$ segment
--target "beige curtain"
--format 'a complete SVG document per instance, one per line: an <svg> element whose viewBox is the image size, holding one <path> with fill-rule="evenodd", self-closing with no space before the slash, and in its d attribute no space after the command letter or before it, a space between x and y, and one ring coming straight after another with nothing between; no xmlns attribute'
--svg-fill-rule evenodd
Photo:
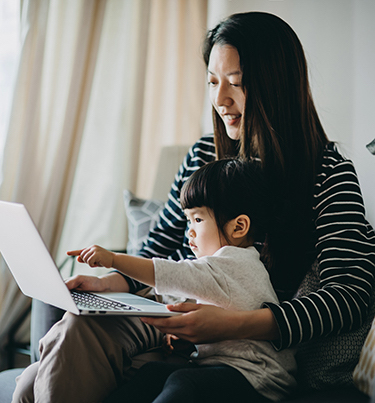
<svg viewBox="0 0 375 403"><path fill-rule="evenodd" d="M141 151L137 172L137 195L149 197L156 172L149 168L157 165L161 146L177 144L193 144L201 135L201 123L205 86L205 68L201 53L201 47L206 29L207 11L207 1L203 0L163 0L151 2L151 10L149 36L149 45L147 51L147 64L145 80L145 92L140 142Z"/></svg>
<svg viewBox="0 0 375 403"><path fill-rule="evenodd" d="M122 193L126 187L141 197L150 197L157 164L161 148L166 145L194 143L201 135L201 118L205 89L205 68L201 55L201 44L205 31L207 4L206 0L161 0L141 1L137 0L132 2L120 1L109 2L106 11L96 72L91 96L87 124L84 134L66 221L60 245L58 259L62 260L66 250L96 243L111 249L124 249L126 242L126 224ZM93 270L81 264L77 269L80 273L101 274L103 270ZM130 8L132 17L129 24L123 24L129 17Z"/></svg>
<svg viewBox="0 0 375 403"><path fill-rule="evenodd" d="M126 226L122 200L122 189L128 188L144 196L152 186L152 167L156 164L161 147L168 144L193 143L200 135L201 106L204 98L205 71L200 55L200 46L205 27L207 1L200 0L23 0L22 5L22 52L2 168L3 180L0 186L0 199L21 202L27 206L47 246L58 264L63 260L66 250L97 243L110 248L123 248L126 242ZM20 293L7 268L2 264L0 268L0 348L6 343L6 332L29 301Z"/></svg>
<svg viewBox="0 0 375 403"><path fill-rule="evenodd" d="M0 189L0 199L21 202L26 205L48 247L52 253L56 251L60 237L77 158L77 150L81 141L83 124L85 120L93 70L95 63L98 43L97 39L101 29L103 14L103 2L80 1L52 2L45 0L35 0L22 2L22 50L9 127L2 165L3 178ZM5 341L5 334L23 307L29 302L19 292L5 265L2 262L0 272L0 347Z"/></svg>

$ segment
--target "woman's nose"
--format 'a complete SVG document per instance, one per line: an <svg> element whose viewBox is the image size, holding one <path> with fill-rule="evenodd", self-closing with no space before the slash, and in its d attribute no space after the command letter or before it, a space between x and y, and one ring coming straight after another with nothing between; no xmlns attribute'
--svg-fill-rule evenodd
<svg viewBox="0 0 375 403"><path fill-rule="evenodd" d="M233 101L230 95L230 91L229 90L225 84L219 84L217 88L215 99L215 102L218 107L225 106L230 106L233 102Z"/></svg>

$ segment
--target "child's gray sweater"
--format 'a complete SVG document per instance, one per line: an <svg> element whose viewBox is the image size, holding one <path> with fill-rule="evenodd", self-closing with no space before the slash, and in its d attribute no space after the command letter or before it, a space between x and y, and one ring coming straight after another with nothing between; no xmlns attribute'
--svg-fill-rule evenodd
<svg viewBox="0 0 375 403"><path fill-rule="evenodd" d="M213 255L193 260L185 260L177 262L158 258L153 258L155 270L155 287L158 294L172 294L176 296L195 299L199 302L216 305L226 309L239 310L252 310L261 308L263 302L272 302L277 303L277 298L270 281L268 273L259 258L259 254L254 247L242 248L230 246L224 246ZM192 354L192 359L199 364L204 365L226 364L233 367L242 373L259 393L272 400L279 400L289 394L296 385L294 374L296 367L293 350L289 349L277 352L268 341L232 340L208 344L197 345L197 352Z"/></svg>

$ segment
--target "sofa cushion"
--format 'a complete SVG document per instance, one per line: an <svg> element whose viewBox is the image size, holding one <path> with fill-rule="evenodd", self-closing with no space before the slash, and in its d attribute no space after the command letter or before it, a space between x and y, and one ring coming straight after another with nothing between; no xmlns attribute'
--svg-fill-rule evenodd
<svg viewBox="0 0 375 403"><path fill-rule="evenodd" d="M282 403L369 403L369 399L367 395L364 394L354 387L343 387L341 388L334 388L326 390L314 392L309 392L297 397L287 399Z"/></svg>
<svg viewBox="0 0 375 403"><path fill-rule="evenodd" d="M370 396L374 395L375 389L374 390L375 382L375 319L374 319L370 330L368 334L362 349L361 352L359 361L353 373L353 379L356 386L364 393Z"/></svg>
<svg viewBox="0 0 375 403"><path fill-rule="evenodd" d="M127 253L131 255L136 255L141 248L150 230L155 227L160 211L164 206L164 202L159 200L146 200L138 198L129 190L124 190L123 194L125 209L128 225L128 234Z"/></svg>

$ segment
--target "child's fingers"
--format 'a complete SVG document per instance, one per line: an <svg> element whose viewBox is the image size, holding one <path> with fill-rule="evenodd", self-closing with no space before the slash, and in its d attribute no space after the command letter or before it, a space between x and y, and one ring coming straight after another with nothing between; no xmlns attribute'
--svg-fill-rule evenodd
<svg viewBox="0 0 375 403"><path fill-rule="evenodd" d="M77 256L77 261L80 263L85 263L82 258L81 255L81 254L83 251L83 249L79 250L68 251L66 252L68 256Z"/></svg>
<svg viewBox="0 0 375 403"><path fill-rule="evenodd" d="M67 253L66 251L67 255L72 256L78 256L82 253L83 249L81 249L79 250L67 251Z"/></svg>
<svg viewBox="0 0 375 403"><path fill-rule="evenodd" d="M66 255L73 256L77 256L77 261L81 263L85 263L92 267L102 267L103 265L101 260L105 257L104 252L105 254L106 250L96 245L94 245L84 249L68 251Z"/></svg>
<svg viewBox="0 0 375 403"><path fill-rule="evenodd" d="M174 335L170 334L167 334L166 336L167 344L170 346L172 346L173 340L176 340Z"/></svg>

